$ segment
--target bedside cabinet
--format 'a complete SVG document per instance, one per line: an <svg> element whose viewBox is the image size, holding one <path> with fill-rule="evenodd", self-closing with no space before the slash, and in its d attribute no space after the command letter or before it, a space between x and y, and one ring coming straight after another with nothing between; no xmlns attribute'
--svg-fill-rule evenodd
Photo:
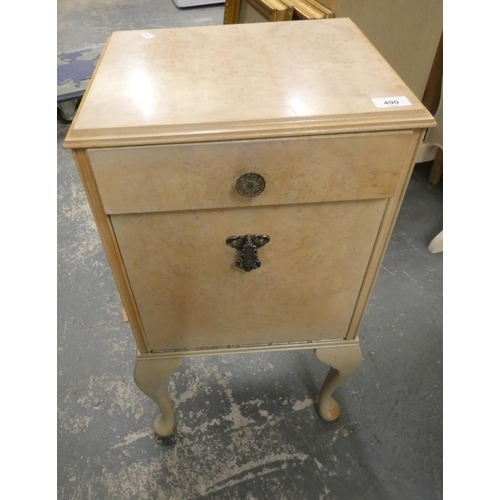
<svg viewBox="0 0 500 500"><path fill-rule="evenodd" d="M112 33L64 145L72 149L138 348L135 376L138 385L162 410L153 427L161 437L174 431L173 409L164 384L184 356L315 348L317 357L330 368L320 394L319 415L328 420L336 419L340 410L331 393L358 368L361 361L357 332L412 171L416 153L426 129L435 123L429 113L351 21L344 19L307 22L249 24Z"/></svg>

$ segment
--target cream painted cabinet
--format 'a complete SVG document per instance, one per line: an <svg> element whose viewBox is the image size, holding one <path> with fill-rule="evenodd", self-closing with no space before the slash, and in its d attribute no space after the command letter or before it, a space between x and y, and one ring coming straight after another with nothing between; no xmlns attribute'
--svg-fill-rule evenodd
<svg viewBox="0 0 500 500"><path fill-rule="evenodd" d="M319 413L324 419L335 420L340 410L331 396L336 387L355 372L361 360L357 331L411 173L417 148L434 119L349 19L307 22L248 24L162 30L116 32L111 37L64 145L72 150L138 346L135 378L139 387L157 403L162 412L155 422L156 433L168 436L174 429L173 408L163 384L184 356L314 348L319 359L331 367L321 391Z"/></svg>

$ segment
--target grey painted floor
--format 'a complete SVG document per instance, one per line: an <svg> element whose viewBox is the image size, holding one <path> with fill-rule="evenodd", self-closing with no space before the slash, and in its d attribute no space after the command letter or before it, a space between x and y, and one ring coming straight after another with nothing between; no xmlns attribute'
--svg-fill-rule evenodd
<svg viewBox="0 0 500 500"><path fill-rule="evenodd" d="M59 249L58 300L59 327L58 398L58 487L60 499L203 499L282 500L337 499L430 500L442 498L442 256L428 253L427 244L442 228L442 188L430 186L426 180L429 165L419 165L415 170L360 333L364 360L360 371L336 394L343 410L338 422L328 423L318 418L314 402L327 369L308 351L186 359L168 384L176 409L178 428L173 437L160 440L153 435L152 423L158 409L133 383L134 343L128 324L122 323L121 304L71 154L60 147L68 127L58 124L58 199ZM222 6L178 11L170 0L130 1L102 0L95 2L73 0L62 2L59 8L59 53L103 43L111 30L221 23Z"/></svg>

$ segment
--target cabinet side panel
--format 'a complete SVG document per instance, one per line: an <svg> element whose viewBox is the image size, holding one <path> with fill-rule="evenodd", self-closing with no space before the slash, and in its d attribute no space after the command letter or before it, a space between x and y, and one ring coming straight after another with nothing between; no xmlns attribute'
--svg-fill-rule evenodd
<svg viewBox="0 0 500 500"><path fill-rule="evenodd" d="M356 339L362 318L370 297L385 253L408 185L412 172L419 146L423 139L425 129L414 131L413 136L408 148L401 175L394 196L388 200L387 205L373 250L354 311L346 339L351 340Z"/></svg>
<svg viewBox="0 0 500 500"><path fill-rule="evenodd" d="M123 263L119 248L108 216L105 214L90 164L85 150L79 149L72 151L87 197L100 236L119 292L137 343L140 354L149 352L142 324L128 280Z"/></svg>

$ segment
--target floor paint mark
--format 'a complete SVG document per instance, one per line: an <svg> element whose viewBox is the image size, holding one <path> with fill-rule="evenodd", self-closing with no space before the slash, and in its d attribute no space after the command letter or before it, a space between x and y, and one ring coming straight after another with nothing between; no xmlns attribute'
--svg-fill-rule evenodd
<svg viewBox="0 0 500 500"><path fill-rule="evenodd" d="M282 462L299 460L300 462L304 462L308 457L308 455L297 453L293 454L285 453L267 455L266 457L260 460L252 461L242 466L233 468L228 474L227 476L217 480L209 486L205 488L202 494L212 493L247 480L259 475L250 472L259 467L278 463ZM249 473L238 480L232 478L246 472ZM273 470L269 470L271 473L278 468Z"/></svg>
<svg viewBox="0 0 500 500"><path fill-rule="evenodd" d="M312 399L308 398L307 398L303 401L296 401L292 407L293 410L295 411L299 411L313 405L314 403Z"/></svg>
<svg viewBox="0 0 500 500"><path fill-rule="evenodd" d="M132 433L126 436L121 443L119 443L111 447L111 449L119 448L125 446L127 446L136 441L144 437L151 436L152 432L151 427L146 430Z"/></svg>

